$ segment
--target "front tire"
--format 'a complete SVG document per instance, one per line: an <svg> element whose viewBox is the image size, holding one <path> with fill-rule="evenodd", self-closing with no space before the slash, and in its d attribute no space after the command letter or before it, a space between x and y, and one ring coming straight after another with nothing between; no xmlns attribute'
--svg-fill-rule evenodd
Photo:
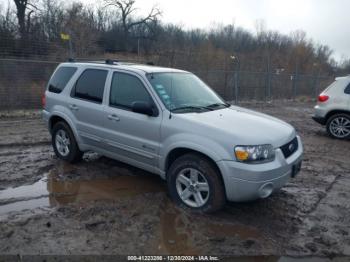
<svg viewBox="0 0 350 262"><path fill-rule="evenodd" d="M191 153L182 156L175 160L170 167L167 176L167 183L170 196L178 205L195 211L210 213L222 209L226 202L225 191L219 171L215 165L206 158L198 154Z"/></svg>
<svg viewBox="0 0 350 262"><path fill-rule="evenodd" d="M52 145L55 153L57 157L68 162L73 163L80 161L82 159L83 153L79 148L75 138L72 131L68 125L64 122L59 122L54 125L52 132Z"/></svg>
<svg viewBox="0 0 350 262"><path fill-rule="evenodd" d="M349 139L350 137L350 115L346 114L335 114L328 119L327 122L326 126L327 132L331 137L339 139Z"/></svg>

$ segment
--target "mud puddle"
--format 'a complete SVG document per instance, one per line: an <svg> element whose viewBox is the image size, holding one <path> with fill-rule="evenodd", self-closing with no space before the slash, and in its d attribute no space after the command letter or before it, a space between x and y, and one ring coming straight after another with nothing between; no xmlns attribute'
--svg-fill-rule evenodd
<svg viewBox="0 0 350 262"><path fill-rule="evenodd" d="M161 204L160 215L160 225L158 229L158 244L156 253L161 254L169 254L174 255L178 254L189 255L199 255L209 251L209 250L205 247L210 243L216 247L211 250L210 251L217 252L217 247L223 245L226 241L226 244L230 245L231 241L243 242L248 241L264 241L265 238L262 232L256 228L237 223L232 222L232 218L228 219L218 214L215 215L216 219L215 221L211 215L206 215L198 213L189 212L180 208L175 206L172 201L166 200Z"/></svg>
<svg viewBox="0 0 350 262"><path fill-rule="evenodd" d="M186 217L175 207L174 207L172 203L168 202L165 208L161 209L160 215L159 240L157 248L159 253L177 254L192 255L196 255L200 253L195 246L193 238L193 232L190 226L186 221Z"/></svg>
<svg viewBox="0 0 350 262"><path fill-rule="evenodd" d="M132 225L140 223L147 217L147 202L143 202L143 194L150 193L154 194L154 205L152 210L159 208L156 212L159 217L157 223L147 231L146 227L146 234L153 235L153 240L148 249L158 254L171 254L198 255L203 253L208 241L220 245L222 241L218 238L251 239L261 239L259 232L243 225L230 222L223 218L219 221L212 221L212 217L188 212L175 206L173 202L163 194L158 194L166 191L165 183L159 177L151 175L133 176L119 175L115 177L86 180L80 179L75 180L70 176L74 175L76 166L66 166L58 172L55 168L34 184L5 189L0 192L0 215L5 217L12 212L22 212L27 209L32 213L44 212L53 207L75 203L84 209L77 208L74 204L68 207L78 214L86 210L93 209L97 206L93 201L103 200L97 205L112 205L124 203L135 207L135 211L139 208L138 215L134 215L134 208L123 210L123 216L130 217L126 220ZM103 221L101 228L108 225L103 216L91 220ZM129 234L127 226L117 228L122 235L125 230ZM49 222L53 225L61 224L50 217ZM65 212L57 214L65 217ZM28 229L37 227L28 225ZM90 222L94 225L98 222ZM147 199L152 198L149 194ZM116 202L112 200L121 200Z"/></svg>
<svg viewBox="0 0 350 262"><path fill-rule="evenodd" d="M132 197L140 194L165 191L165 184L159 177L150 175L140 176L118 176L113 178L85 180L57 180L56 169L45 175L43 178L33 184L10 188L5 189L0 191L0 216L15 211L32 210L43 207L53 207L78 202L83 202L99 200L115 200L124 197ZM59 174L60 179L65 175ZM66 170L71 171L68 167Z"/></svg>

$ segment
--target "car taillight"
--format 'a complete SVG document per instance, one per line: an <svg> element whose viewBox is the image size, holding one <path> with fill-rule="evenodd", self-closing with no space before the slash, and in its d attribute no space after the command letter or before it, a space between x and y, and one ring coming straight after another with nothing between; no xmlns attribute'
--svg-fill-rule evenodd
<svg viewBox="0 0 350 262"><path fill-rule="evenodd" d="M44 92L42 95L42 100L41 98L42 102L42 107L45 108L46 104L46 97Z"/></svg>
<svg viewBox="0 0 350 262"><path fill-rule="evenodd" d="M326 102L329 98L329 96L325 95L321 95L323 94L319 95L318 100L320 102Z"/></svg>

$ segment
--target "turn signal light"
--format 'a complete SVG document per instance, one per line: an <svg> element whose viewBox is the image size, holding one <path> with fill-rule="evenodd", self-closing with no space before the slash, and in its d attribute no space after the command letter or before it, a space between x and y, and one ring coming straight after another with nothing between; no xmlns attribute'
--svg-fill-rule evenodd
<svg viewBox="0 0 350 262"><path fill-rule="evenodd" d="M235 153L237 158L237 159L241 161L247 160L249 156L249 153L245 151L238 150L237 149Z"/></svg>

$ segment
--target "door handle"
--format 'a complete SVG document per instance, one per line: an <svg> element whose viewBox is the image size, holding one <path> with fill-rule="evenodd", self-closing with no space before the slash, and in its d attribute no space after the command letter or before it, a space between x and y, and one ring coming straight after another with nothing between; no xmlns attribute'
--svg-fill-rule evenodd
<svg viewBox="0 0 350 262"><path fill-rule="evenodd" d="M110 116L109 114L107 118L110 120L115 121L120 121L120 119L117 115L113 114L110 114Z"/></svg>
<svg viewBox="0 0 350 262"><path fill-rule="evenodd" d="M79 109L77 105L73 104L69 105L69 108L72 110L78 110Z"/></svg>

